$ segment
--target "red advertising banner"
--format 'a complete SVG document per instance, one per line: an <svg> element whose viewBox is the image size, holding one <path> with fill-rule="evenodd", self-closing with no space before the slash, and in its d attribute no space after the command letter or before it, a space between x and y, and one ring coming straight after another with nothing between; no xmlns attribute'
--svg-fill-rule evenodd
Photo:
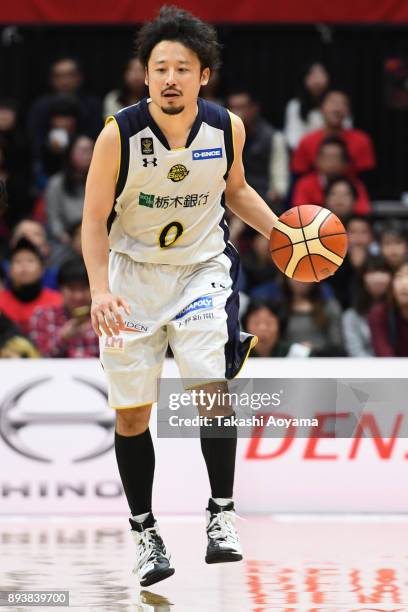
<svg viewBox="0 0 408 612"><path fill-rule="evenodd" d="M404 0L344 0L340 2L329 2L325 0L252 0L225 0L221 3L217 0L178 0L176 4L196 14L202 18L215 23L238 23L242 22L263 23L398 23L408 23L408 2ZM0 2L0 23L5 24L45 23L84 24L139 23L151 19L165 2L161 1L140 2L136 0L118 0L114 3L110 0L20 0L16 2Z"/></svg>

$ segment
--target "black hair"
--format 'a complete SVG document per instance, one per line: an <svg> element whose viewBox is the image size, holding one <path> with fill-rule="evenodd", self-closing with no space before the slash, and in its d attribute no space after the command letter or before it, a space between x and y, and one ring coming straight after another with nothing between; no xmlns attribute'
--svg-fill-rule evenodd
<svg viewBox="0 0 408 612"><path fill-rule="evenodd" d="M342 156L345 163L350 163L350 157L349 152L345 143L342 139L336 136L328 136L322 140L318 148L318 156L321 152L325 146L338 146L342 151Z"/></svg>
<svg viewBox="0 0 408 612"><path fill-rule="evenodd" d="M303 66L300 78L300 85L298 93L298 98L300 102L300 115L303 120L306 121L310 111L314 109L319 108L324 92L319 96L316 97L311 95L304 82L312 67L316 65L321 65L327 72L329 75L327 68L321 60L315 60Z"/></svg>
<svg viewBox="0 0 408 612"><path fill-rule="evenodd" d="M372 255L367 257L364 263L358 271L358 281L356 284L356 291L354 299L354 308L360 315L364 316L368 314L373 304L373 299L364 284L364 277L367 273L379 271L387 272L392 276L392 269L383 257L378 255ZM387 296L385 294L384 300L385 302Z"/></svg>
<svg viewBox="0 0 408 612"><path fill-rule="evenodd" d="M77 100L73 95L69 94L55 94L52 99L50 105L49 113L50 117L59 116L74 116L78 121L80 114L80 109L79 104Z"/></svg>
<svg viewBox="0 0 408 612"><path fill-rule="evenodd" d="M89 284L87 272L84 262L82 258L78 256L79 257L73 257L64 262L61 266L58 273L57 278L58 287L62 287L69 284L73 282L82 282L88 285Z"/></svg>
<svg viewBox="0 0 408 612"><path fill-rule="evenodd" d="M158 17L142 26L136 37L136 45L137 53L143 65L147 67L149 58L154 47L163 40L178 41L194 52L199 58L202 70L208 67L212 70L218 69L220 62L220 46L215 28L196 17L190 13L175 6L163 6L160 10Z"/></svg>
<svg viewBox="0 0 408 612"><path fill-rule="evenodd" d="M242 318L242 326L244 330L247 330L247 326L248 322L250 316L260 310L266 308L271 314L277 318L279 322L279 327L282 334L286 327L286 317L284 316L284 312L278 303L265 299L255 299L251 300Z"/></svg>
<svg viewBox="0 0 408 612"><path fill-rule="evenodd" d="M366 216L358 214L352 214L347 220L346 224L346 228L348 231L349 224L353 221L357 220L358 221L362 221L369 226L371 231L373 231L373 227L371 219Z"/></svg>
<svg viewBox="0 0 408 612"><path fill-rule="evenodd" d="M338 176L336 177L332 177L328 182L326 186L324 191L325 199L326 200L331 191L337 184L342 183L347 184L351 192L353 197L353 201L356 201L358 197L358 193L356 188L353 182L348 178L344 176Z"/></svg>
<svg viewBox="0 0 408 612"><path fill-rule="evenodd" d="M390 234L396 237L405 242L408 242L408 237L406 229L402 227L400 222L394 219L388 221L381 225L379 235L380 243L383 238L385 234Z"/></svg>
<svg viewBox="0 0 408 612"><path fill-rule="evenodd" d="M248 88L248 89L244 87L240 88L236 88L232 90L227 94L226 98L228 101L231 97L236 96L242 95L247 96L250 102L251 103L259 107L261 106L261 102L259 96L252 91Z"/></svg>
<svg viewBox="0 0 408 612"><path fill-rule="evenodd" d="M24 237L21 237L18 241L12 249L11 249L9 257L10 260L18 253L22 251L28 251L32 253L37 256L43 266L44 260L42 255L40 251L34 244Z"/></svg>

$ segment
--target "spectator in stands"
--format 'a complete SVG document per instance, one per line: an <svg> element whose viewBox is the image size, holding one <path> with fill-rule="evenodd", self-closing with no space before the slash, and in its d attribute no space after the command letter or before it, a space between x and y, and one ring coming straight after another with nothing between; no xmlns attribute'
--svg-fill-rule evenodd
<svg viewBox="0 0 408 612"><path fill-rule="evenodd" d="M251 357L285 357L288 352L288 346L281 341L281 321L277 309L270 301L251 301L242 321L243 328L248 333L258 336L258 342L251 352Z"/></svg>
<svg viewBox="0 0 408 612"><path fill-rule="evenodd" d="M30 336L43 357L67 357L72 358L97 357L99 353L99 340L92 328L90 316L91 297L86 269L82 259L76 258L67 261L62 265L58 277L59 286L62 294L63 303L49 307L38 308L33 314L30 323Z"/></svg>
<svg viewBox="0 0 408 612"><path fill-rule="evenodd" d="M145 70L143 65L138 58L131 58L128 62L123 75L121 84L119 89L113 90L106 95L103 102L103 113L105 118L116 113L122 108L135 104L141 100L144 96L146 91L145 78Z"/></svg>
<svg viewBox="0 0 408 612"><path fill-rule="evenodd" d="M292 169L295 174L300 175L313 171L321 142L329 136L335 136L342 139L345 143L349 154L350 162L350 176L362 175L364 181L367 177L367 173L373 169L376 164L373 144L370 136L361 130L343 127L343 123L350 113L349 97L342 91L331 90L324 95L321 105L324 122L323 128L310 133L303 137L293 154L292 163Z"/></svg>
<svg viewBox="0 0 408 612"><path fill-rule="evenodd" d="M4 195L7 201L7 206L2 217L2 226L0 236L7 237L10 231L21 218L31 213L33 205L33 199L31 191L31 183L29 174L23 159L21 167L15 159L13 162L13 156L7 159L7 147L0 134L0 181Z"/></svg>
<svg viewBox="0 0 408 612"><path fill-rule="evenodd" d="M45 184L48 177L62 170L67 150L69 146L70 142L79 131L79 108L77 100L70 96L57 96L52 99L49 109L49 123L47 132L41 148L39 158L35 160L34 168L37 179L37 184Z"/></svg>
<svg viewBox="0 0 408 612"><path fill-rule="evenodd" d="M356 211L356 203L358 199L358 193L355 187L355 184L346 177L337 177L339 178L334 178L329 181L325 190L325 199L324 206L330 210L344 223L348 220L351 215Z"/></svg>
<svg viewBox="0 0 408 612"><path fill-rule="evenodd" d="M283 277L282 312L286 313L287 323L283 339L289 345L296 343L305 345L314 356L338 356L344 354L341 327L341 308L336 299L330 298L325 300L322 295L322 291L319 283L306 283Z"/></svg>
<svg viewBox="0 0 408 612"><path fill-rule="evenodd" d="M358 275L369 254L377 254L378 252L374 238L371 222L367 217L352 215L345 224L348 238L348 248L346 256L342 264L335 274L327 279L334 292L336 298L340 303L343 309L351 307L358 280Z"/></svg>
<svg viewBox="0 0 408 612"><path fill-rule="evenodd" d="M394 272L389 295L387 301L382 303L376 304L371 310L368 316L371 332L373 346L375 355L381 357L408 357L408 263L404 263L401 267Z"/></svg>
<svg viewBox="0 0 408 612"><path fill-rule="evenodd" d="M5 97L0 97L0 141L4 148L4 155L9 169L18 168L20 173L24 173L25 175L29 175L30 165L30 150L25 132L19 121L18 104L14 99Z"/></svg>
<svg viewBox="0 0 408 612"><path fill-rule="evenodd" d="M408 238L406 232L401 227L400 222L393 220L383 225L379 241L381 254L394 271L397 269L408 260Z"/></svg>
<svg viewBox="0 0 408 612"><path fill-rule="evenodd" d="M61 248L51 244L48 240L45 228L41 223L28 219L23 219L14 228L10 241L10 249L14 248L21 238L25 238L38 249L42 257L45 267L43 279L44 286L53 289L57 288L56 276L62 257ZM6 274L9 268L9 264L8 260L3 260L3 268Z"/></svg>
<svg viewBox="0 0 408 612"><path fill-rule="evenodd" d="M259 103L255 99L248 91L243 90L229 95L227 99L227 107L241 118L246 130L246 140L243 152L243 160L247 181L259 194L263 198L271 204L279 204L287 192L289 179L288 164L288 158L285 141L282 134L276 130L261 116Z"/></svg>
<svg viewBox="0 0 408 612"><path fill-rule="evenodd" d="M48 182L45 196L46 200L48 223L52 235L56 240L66 244L70 242L70 237L68 233L69 228L76 224L80 223L82 219L86 177L91 161L94 143L89 137L82 135L77 135L71 142L66 154L65 166L63 171L52 176Z"/></svg>
<svg viewBox="0 0 408 612"><path fill-rule="evenodd" d="M23 334L28 333L30 316L38 306L52 306L62 304L62 299L60 293L51 289L44 287L42 279L44 271L43 260L39 250L27 240L22 238L13 249L10 256L9 278L10 286L0 291L0 311L15 323Z"/></svg>
<svg viewBox="0 0 408 612"><path fill-rule="evenodd" d="M338 177L347 177L349 170L350 160L347 148L343 140L336 136L330 136L321 141L319 145L316 161L316 170L301 177L297 181L294 188L292 205L314 204L321 206L325 206L325 190L327 189L329 182ZM354 207L353 212L357 214L367 214L371 209L367 192L362 182L353 177L352 182L353 191L357 192L357 197L353 195Z"/></svg>
<svg viewBox="0 0 408 612"><path fill-rule="evenodd" d="M284 131L287 143L292 150L297 147L302 137L308 133L323 127L324 121L320 109L321 100L323 95L328 88L330 79L328 71L322 63L318 62L314 62L307 65L301 77L301 85L298 97L290 100L286 106Z"/></svg>
<svg viewBox="0 0 408 612"><path fill-rule="evenodd" d="M257 289L259 297L262 288L269 293L269 284L275 284L277 273L275 265L271 262L271 256L269 250L269 241L258 233L253 239L251 246L242 257L242 264L246 279L246 285L245 290L250 296L253 289Z"/></svg>
<svg viewBox="0 0 408 612"><path fill-rule="evenodd" d="M56 94L73 97L78 105L78 130L96 139L102 126L102 109L99 99L86 93L83 88L83 73L78 61L71 57L62 57L51 64L50 75L50 93L43 95L35 101L29 113L28 127L35 157L40 159L43 146L47 139L50 123L50 113Z"/></svg>
<svg viewBox="0 0 408 612"><path fill-rule="evenodd" d="M41 356L38 351L35 347L28 339L21 335L17 335L0 344L0 359L8 358L12 359L21 358L40 358Z"/></svg>
<svg viewBox="0 0 408 612"><path fill-rule="evenodd" d="M352 357L365 357L374 355L371 332L367 317L372 307L376 304L384 302L387 297L392 277L392 273L391 269L381 256L370 256L362 267L360 271L354 297L353 307L348 309L343 313L342 322L344 342L347 354Z"/></svg>

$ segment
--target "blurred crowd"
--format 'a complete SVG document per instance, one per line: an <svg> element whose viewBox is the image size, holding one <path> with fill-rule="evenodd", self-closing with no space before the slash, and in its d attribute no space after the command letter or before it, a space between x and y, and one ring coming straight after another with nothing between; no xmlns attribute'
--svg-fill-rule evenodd
<svg viewBox="0 0 408 612"><path fill-rule="evenodd" d="M278 215L291 206L307 204L326 206L342 220L348 234L349 248L343 264L334 276L320 283L302 283L282 275L271 262L268 241L229 213L230 237L241 253L243 267L240 284L242 325L245 330L259 337L254 357L363 356L408 356L408 234L400 220L373 221L370 194L376 159L372 138L356 126L348 93L331 86L332 76L321 62L313 62L306 67L298 85L298 95L287 102L283 129L277 129L263 117L261 105L252 92L240 87L220 99L218 91L219 76L214 74L201 96L226 106L243 119L247 136L243 156L247 180ZM88 91L82 68L74 57L61 57L50 65L49 89L22 113L17 100L0 96L0 358L98 357L98 340L90 324L91 297L81 249L81 223L86 179L95 141L106 117L146 96L143 67L137 59L130 59L123 73L121 86L100 99Z"/></svg>

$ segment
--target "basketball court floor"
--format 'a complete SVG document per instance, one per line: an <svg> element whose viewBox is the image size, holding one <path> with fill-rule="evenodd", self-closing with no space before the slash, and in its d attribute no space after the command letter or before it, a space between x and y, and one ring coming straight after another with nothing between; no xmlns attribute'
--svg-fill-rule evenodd
<svg viewBox="0 0 408 612"><path fill-rule="evenodd" d="M283 515L244 517L238 523L246 560L233 564L206 565L204 561L205 544L204 517L159 517L162 534L171 552L176 571L175 576L142 591L131 571L134 560L134 543L129 533L126 516L92 517L1 517L0 522L0 590L21 590L60 589L70 591L70 608L76 612L124 611L135 612L264 612L268 611L289 612L408 612L408 517L401 515ZM64 609L60 607L6 607L0 609L15 611Z"/></svg>

